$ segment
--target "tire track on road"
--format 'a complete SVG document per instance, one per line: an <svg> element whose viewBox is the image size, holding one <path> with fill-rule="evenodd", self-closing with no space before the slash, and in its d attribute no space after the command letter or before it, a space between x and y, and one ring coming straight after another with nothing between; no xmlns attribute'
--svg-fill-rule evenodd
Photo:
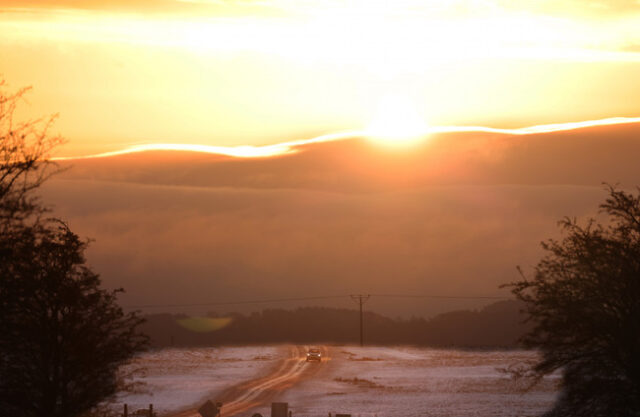
<svg viewBox="0 0 640 417"><path fill-rule="evenodd" d="M225 391L216 400L223 402L222 417L233 417L243 412L250 410L266 403L288 388L301 381L314 375L326 361L330 360L328 348L323 346L322 350L323 358L321 363L306 363L307 346L292 346L288 348L289 354L274 370L265 376L239 384ZM195 408L171 414L171 417L201 417Z"/></svg>

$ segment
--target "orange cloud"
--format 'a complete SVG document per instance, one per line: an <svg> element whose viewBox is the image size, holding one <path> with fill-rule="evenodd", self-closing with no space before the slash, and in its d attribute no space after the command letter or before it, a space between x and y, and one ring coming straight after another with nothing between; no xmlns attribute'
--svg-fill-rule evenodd
<svg viewBox="0 0 640 417"><path fill-rule="evenodd" d="M375 136L375 132L361 131L354 130L324 135L309 139L304 139L263 146L217 146L197 144L179 144L157 143L135 145L119 150L96 154L72 157L56 157L51 159L61 161L78 159L101 158L152 151L181 151L196 152L242 158L260 158L290 154L298 151L300 147L311 144L340 140L356 137L366 137ZM539 125L514 129L506 129L477 126L439 126L427 127L422 134L425 138L430 134L443 133L478 132L517 135L526 135L566 131L588 127L605 126L634 123L640 123L640 117L616 117L596 120Z"/></svg>

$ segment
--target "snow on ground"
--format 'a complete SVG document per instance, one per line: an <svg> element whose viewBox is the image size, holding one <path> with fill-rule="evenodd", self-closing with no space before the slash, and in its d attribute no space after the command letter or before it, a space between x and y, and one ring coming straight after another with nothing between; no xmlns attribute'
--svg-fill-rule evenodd
<svg viewBox="0 0 640 417"><path fill-rule="evenodd" d="M323 363L306 363L307 367L320 367L318 372L279 395L274 401L288 401L295 417L325 416L338 412L351 413L354 417L471 416L475 417L504 416L538 416L552 405L556 394L557 375L545 380L529 392L522 393L522 384L499 370L514 363L536 359L535 353L524 351L476 351L442 350L408 347L370 347L334 346L330 348L330 358ZM145 383L140 393L121 395L117 400L118 412L126 402L131 411L153 404L159 415L201 404L206 399L216 399L216 394L234 385L257 377L270 371L279 360L288 355L287 347L277 346L260 347L239 347L172 349L149 352L139 357L128 369L145 369L136 379ZM269 416L269 404L256 410Z"/></svg>
<svg viewBox="0 0 640 417"><path fill-rule="evenodd" d="M151 403L160 414L202 404L207 399L216 399L215 394L240 382L252 379L268 371L286 352L285 347L270 346L264 347L187 348L183 349L167 349L150 352L140 355L125 371L138 370L135 382L142 382L139 393L119 395L115 407L121 411L122 404L126 403L132 411L148 407Z"/></svg>
<svg viewBox="0 0 640 417"><path fill-rule="evenodd" d="M388 416L392 417L429 416L538 416L552 405L556 394L557 376L552 376L527 393L522 392L523 382L515 381L508 375L498 370L514 363L536 359L535 353L524 351L489 351L485 352L402 347L397 348L381 347L338 347L331 347L331 358L314 377L295 386L279 397L278 401L288 401L294 416L327 416L329 412L350 413L355 416Z"/></svg>

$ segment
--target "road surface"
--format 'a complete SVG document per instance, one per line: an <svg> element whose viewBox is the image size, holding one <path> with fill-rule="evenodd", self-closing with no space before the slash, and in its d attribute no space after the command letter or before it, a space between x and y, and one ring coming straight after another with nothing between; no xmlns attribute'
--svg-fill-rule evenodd
<svg viewBox="0 0 640 417"><path fill-rule="evenodd" d="M322 357L322 363L312 362L306 362L307 346L292 346L288 348L288 356L280 361L268 374L246 382L241 383L226 390L217 397L210 400L215 401L223 402L221 417L233 417L259 406L268 404L280 393L297 383L314 375L330 360L329 349L325 346L321 347ZM197 407L172 414L171 417L200 417Z"/></svg>

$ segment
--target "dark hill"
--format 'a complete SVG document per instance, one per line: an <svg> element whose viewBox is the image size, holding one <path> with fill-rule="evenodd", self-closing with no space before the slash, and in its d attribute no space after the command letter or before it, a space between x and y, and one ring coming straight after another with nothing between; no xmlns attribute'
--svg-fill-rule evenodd
<svg viewBox="0 0 640 417"><path fill-rule="evenodd" d="M345 344L358 343L359 314L357 310L313 307L291 310L271 309L249 315L233 314L224 317L231 318L230 324L218 330L200 331L190 330L182 324L187 317L179 315L161 314L148 315L143 329L151 338L153 347L180 346L217 346L222 345L287 343L306 344L332 343ZM502 301L476 311L464 310L441 314L431 318L392 319L369 311L364 315L366 344L379 345L419 345L437 347L481 348L485 347L516 348L518 339L526 330L520 310L522 306L518 301ZM216 314L209 314L214 319Z"/></svg>

